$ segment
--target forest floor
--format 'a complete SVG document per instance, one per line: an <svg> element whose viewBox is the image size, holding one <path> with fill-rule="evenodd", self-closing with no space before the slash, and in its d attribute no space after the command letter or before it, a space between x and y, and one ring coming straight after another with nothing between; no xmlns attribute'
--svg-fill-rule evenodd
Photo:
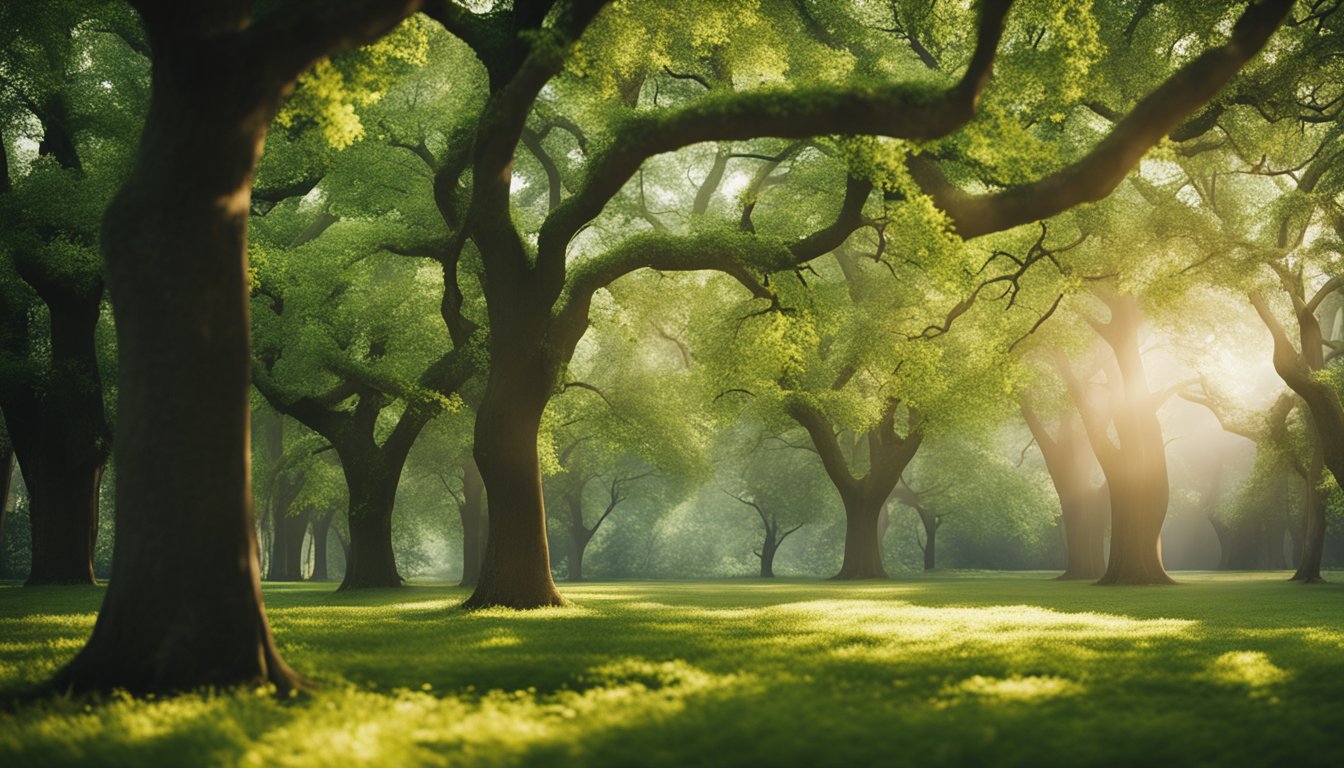
<svg viewBox="0 0 1344 768"><path fill-rule="evenodd" d="M12 703L14 693L43 680L76 652L92 628L102 588L0 588L0 701L0 765L535 765L539 766L886 765L1344 765L1344 572L1326 575L1334 583L1308 587L1285 582L1286 574L1179 573L1177 587L1107 588L1048 580L1050 575L975 572L878 583L755 581L590 583L563 587L573 606L521 613L456 609L466 590L433 584L345 595L329 584L267 585L266 600L279 646L289 663L321 685L317 692L281 702L261 689L143 701L120 697Z"/></svg>

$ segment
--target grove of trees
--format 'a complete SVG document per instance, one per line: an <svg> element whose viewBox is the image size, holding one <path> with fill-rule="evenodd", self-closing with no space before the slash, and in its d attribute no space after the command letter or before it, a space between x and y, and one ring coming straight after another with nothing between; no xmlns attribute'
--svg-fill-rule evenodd
<svg viewBox="0 0 1344 768"><path fill-rule="evenodd" d="M465 608L537 609L566 602L553 579L726 575L822 575L850 581L945 567L1042 569L1105 585L1174 584L1164 546L1191 519L1223 568L1293 568L1309 584L1344 554L1337 519L1344 495L1344 14L1333 0L983 0L606 2L602 0L60 0L0 7L0 575L38 584L108 583L92 638L53 683L62 690L156 692L263 682L285 693L306 684L277 653L262 600L261 581L339 580L339 589L397 589L408 575L455 579L472 589Z"/></svg>

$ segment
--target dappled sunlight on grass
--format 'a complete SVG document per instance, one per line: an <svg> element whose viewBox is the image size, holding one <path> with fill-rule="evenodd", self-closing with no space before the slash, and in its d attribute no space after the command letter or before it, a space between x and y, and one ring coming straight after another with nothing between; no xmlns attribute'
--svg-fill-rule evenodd
<svg viewBox="0 0 1344 768"><path fill-rule="evenodd" d="M530 612L459 610L465 589L424 585L380 592L334 593L328 584L267 587L268 608L282 653L290 663L322 684L317 694L284 701L248 690L145 702L117 696L99 703L55 698L0 714L0 764L226 763L230 764L505 765L868 764L880 762L1040 764L1043 755L1068 755L1075 764L1186 762L1193 753L1233 766L1256 754L1320 765L1344 756L1328 713L1344 692L1344 590L1334 584L1308 589L1255 575L1196 575L1172 590L1106 589L1014 575L958 574L918 580L867 583L753 582L586 584L566 589L571 606ZM44 679L75 653L93 625L99 590L59 593L0 588L0 688L18 688Z"/></svg>

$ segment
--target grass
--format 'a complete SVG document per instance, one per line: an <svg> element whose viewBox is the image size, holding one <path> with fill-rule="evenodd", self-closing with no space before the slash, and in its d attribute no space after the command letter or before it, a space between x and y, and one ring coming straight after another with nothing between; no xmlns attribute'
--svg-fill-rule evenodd
<svg viewBox="0 0 1344 768"><path fill-rule="evenodd" d="M464 590L430 585L356 594L334 593L330 585L271 586L265 594L278 642L287 661L322 684L316 694L282 702L262 691L236 691L146 701L114 696L99 701L58 699L0 709L0 765L484 765L673 766L752 765L1344 765L1344 585L1288 585L1285 574L1180 574L1181 587L1107 588L1048 580L1047 575L973 573L882 583L844 584L811 581L587 584L565 589L574 606L526 613L458 611ZM78 649L91 628L102 589L0 587L0 690L16 691L46 678Z"/></svg>

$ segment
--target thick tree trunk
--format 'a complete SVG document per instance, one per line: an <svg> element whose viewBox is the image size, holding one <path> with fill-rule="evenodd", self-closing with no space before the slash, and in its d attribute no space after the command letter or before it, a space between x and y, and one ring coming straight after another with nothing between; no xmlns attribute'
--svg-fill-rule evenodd
<svg viewBox="0 0 1344 768"><path fill-rule="evenodd" d="M349 494L348 524L350 539L345 574L339 589L400 587L403 581L397 570L392 543L392 516L401 467L384 468L383 456L371 454L352 460L342 453L342 463Z"/></svg>
<svg viewBox="0 0 1344 768"><path fill-rule="evenodd" d="M1110 549L1106 570L1097 583L1103 585L1150 585L1173 584L1162 563L1160 536L1169 505L1169 485L1163 432L1156 413L1170 393L1150 392L1137 338L1143 320L1134 295L1104 296L1112 314L1108 323L1089 321L1113 352L1115 364L1107 373L1109 400L1103 407L1092 401L1085 385L1074 375L1067 359L1060 357L1059 364L1071 396L1083 420L1090 444L1105 474L1110 501L1111 532Z"/></svg>
<svg viewBox="0 0 1344 768"><path fill-rule="evenodd" d="M568 564L567 581L574 582L580 582L584 580L583 571L583 561L589 537L571 538Z"/></svg>
<svg viewBox="0 0 1344 768"><path fill-rule="evenodd" d="M1112 516L1111 523L1111 552L1107 570L1098 583L1105 585L1158 585L1175 583L1166 572L1162 559L1160 535L1167 509L1168 493L1164 473L1160 485L1152 478L1137 477L1124 479L1117 483L1115 477L1109 481Z"/></svg>
<svg viewBox="0 0 1344 768"><path fill-rule="evenodd" d="M1105 543L1105 532L1108 514L1109 496L1107 487L1093 487L1087 486L1066 500L1064 492L1060 496L1067 552L1066 569L1057 579L1064 580L1098 580L1106 571Z"/></svg>
<svg viewBox="0 0 1344 768"><path fill-rule="evenodd" d="M312 533L314 551L313 562L313 571L309 578L313 581L324 581L329 580L327 548L331 523L335 513L335 509L329 509L311 519Z"/></svg>
<svg viewBox="0 0 1344 768"><path fill-rule="evenodd" d="M298 679L276 652L262 602L252 512L249 452L249 328L246 241L251 176L279 90L269 99L256 94L259 84L238 51L193 42L155 45L152 97L136 165L104 216L102 242L115 314L119 355L117 523L112 573L104 602L88 644L56 678L57 686L77 690L184 691L207 685L272 683L282 691L294 688Z"/></svg>
<svg viewBox="0 0 1344 768"><path fill-rule="evenodd" d="M537 444L539 425L555 375L554 366L545 364L542 352L529 353L525 345L536 340L518 327L500 329L499 324L522 323L522 318L504 318L497 313L492 315L492 362L488 383L476 418L474 453L486 489L488 508L487 540L478 583L464 606L470 608L497 606L524 609L562 605L563 601L552 580Z"/></svg>
<svg viewBox="0 0 1344 768"><path fill-rule="evenodd" d="M98 496L103 468L99 460L94 466L56 466L41 463L32 471L25 471L25 483L29 493L32 546L32 569L25 585L60 584L93 584L93 554L97 536Z"/></svg>
<svg viewBox="0 0 1344 768"><path fill-rule="evenodd" d="M3 404L9 435L28 489L32 527L32 568L27 584L93 584L92 556L97 532L99 482L110 445L95 345L95 330L100 314L102 288L79 290L35 275L31 280L50 312L50 380L27 386L6 386Z"/></svg>
<svg viewBox="0 0 1344 768"><path fill-rule="evenodd" d="M460 586L473 586L478 582L480 574L484 531L484 484L474 460L468 458L463 464L463 500L459 507L459 512L463 533L463 565Z"/></svg>
<svg viewBox="0 0 1344 768"><path fill-rule="evenodd" d="M1319 486L1323 473L1323 453L1319 440L1313 440L1313 451L1307 479L1304 484L1303 501L1304 534L1302 538L1302 550L1296 571L1291 580L1309 584L1325 582L1320 572L1326 533L1325 500Z"/></svg>
<svg viewBox="0 0 1344 768"><path fill-rule="evenodd" d="M885 579L888 575L883 564L880 542L877 536L878 518L886 496L880 499L859 494L846 497L844 501L846 516L846 530L844 556L840 571L832 579L840 580Z"/></svg>

